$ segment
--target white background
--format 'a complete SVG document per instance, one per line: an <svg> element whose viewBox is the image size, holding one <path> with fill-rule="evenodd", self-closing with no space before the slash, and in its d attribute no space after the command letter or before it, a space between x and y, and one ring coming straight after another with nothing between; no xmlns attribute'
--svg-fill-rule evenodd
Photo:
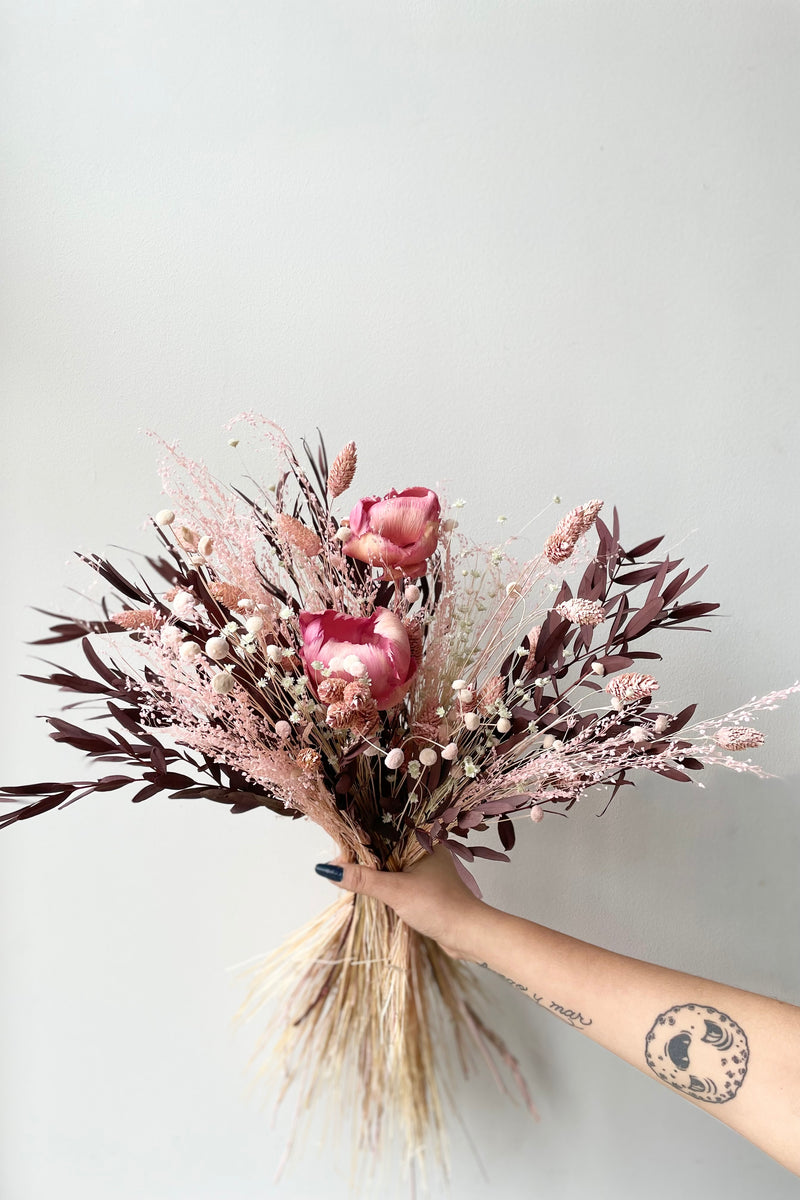
<svg viewBox="0 0 800 1200"><path fill-rule="evenodd" d="M492 541L561 496L520 543L533 555L565 509L597 495L620 509L623 545L661 533L693 569L711 563L692 598L721 602L708 633L663 633L660 698L710 717L799 678L797 604L800 135L800 6L786 1L419 3L27 0L3 5L3 518L2 783L83 777L97 768L49 739L40 714L59 712L60 694L17 677L45 669L32 653L78 667L75 648L27 648L48 626L32 606L95 616L94 604L67 589L98 591L72 551L107 553L122 567L156 546L142 522L162 505L151 427L233 483L274 470L249 433L231 451L223 423L248 407L278 419L295 442L321 428L333 453L351 437L359 444L358 494L445 481L470 535ZM257 1031L229 1029L243 989L224 968L272 947L332 899L332 888L312 872L331 845L315 827L158 797L136 807L117 793L98 796L0 833L2 912L0 1023L0 1194L4 1200L201 1200L348 1195L348 1160L313 1134L278 1188L271 1183L287 1131L247 1096L246 1062ZM524 827L512 866L481 864L478 875L490 902L625 953L800 1004L798 702L796 696L760 721L768 741L756 757L777 780L707 770L705 791L646 776L597 820L606 793L589 794L570 816ZM489 977L496 1022L519 1053L543 1117L538 1127L477 1077L459 1093L466 1134L452 1124L453 1195L482 1197L488 1188L469 1146L477 1147L494 1196L547 1195L551 1200L676 1195L797 1196L796 1178L714 1120Z"/></svg>

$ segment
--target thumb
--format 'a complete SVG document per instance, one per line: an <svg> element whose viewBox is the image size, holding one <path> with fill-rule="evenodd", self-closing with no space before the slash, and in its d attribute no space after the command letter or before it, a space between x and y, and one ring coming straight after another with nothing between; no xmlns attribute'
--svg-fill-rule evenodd
<svg viewBox="0 0 800 1200"><path fill-rule="evenodd" d="M377 898L391 905L397 900L398 872L384 872L359 864L350 862L341 864L331 863L316 864L315 869L316 873L332 882L341 889Z"/></svg>

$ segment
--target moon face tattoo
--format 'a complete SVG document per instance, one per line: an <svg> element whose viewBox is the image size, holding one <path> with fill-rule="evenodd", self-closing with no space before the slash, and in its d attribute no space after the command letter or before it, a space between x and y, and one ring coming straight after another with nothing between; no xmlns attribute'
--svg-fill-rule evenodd
<svg viewBox="0 0 800 1200"><path fill-rule="evenodd" d="M663 1082L696 1099L709 1103L724 1103L735 1096L746 1074L749 1052L746 1036L740 1026L728 1016L710 1007L696 1004L674 1006L660 1015L647 1035L645 1053L648 1065Z"/></svg>

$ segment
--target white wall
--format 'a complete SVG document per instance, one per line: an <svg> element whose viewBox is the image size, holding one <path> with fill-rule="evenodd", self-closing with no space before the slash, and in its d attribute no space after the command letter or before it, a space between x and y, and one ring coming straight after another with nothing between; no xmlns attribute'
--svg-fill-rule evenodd
<svg viewBox="0 0 800 1200"><path fill-rule="evenodd" d="M620 509L624 542L663 533L693 567L711 563L695 597L722 603L711 633L663 634L662 696L711 716L800 676L797 594L800 136L800 8L794 2L358 2L29 0L5 4L3 86L4 305L2 782L79 777L96 769L46 737L59 695L17 677L43 670L25 644L47 628L30 606L87 613L89 572L70 560L74 549L129 557L112 545L154 551L141 522L161 504L152 427L234 483L262 465L248 435L234 453L221 426L244 407L276 417L296 440L320 426L333 450L352 436L360 444L362 492L441 480L469 501L461 520L476 537L495 539L499 512L518 528L559 492L564 500L529 531L532 554L565 508L599 495ZM119 794L98 796L1 833L0 1195L9 1200L235 1200L270 1195L288 1121L273 1129L246 1092L245 1064L256 1032L230 1035L229 1020L242 994L223 968L270 948L333 898L312 867L330 848L316 828L159 798L138 807ZM705 792L645 778L596 820L604 794L587 797L568 819L527 826L512 867L484 864L479 875L489 901L614 949L800 1004L797 698L761 721L769 739L758 760L782 778L763 782L730 772L707 773ZM546 1195L552 1199L692 1195L795 1197L798 1180L733 1133L491 979L498 1022L519 1050L544 1119L535 1127L480 1079L462 1089L463 1118L497 1196ZM313 1138L277 1194L346 1196L348 1166ZM487 1187L459 1127L452 1128L454 1195L482 1197ZM52 660L77 665L78 656L57 647Z"/></svg>

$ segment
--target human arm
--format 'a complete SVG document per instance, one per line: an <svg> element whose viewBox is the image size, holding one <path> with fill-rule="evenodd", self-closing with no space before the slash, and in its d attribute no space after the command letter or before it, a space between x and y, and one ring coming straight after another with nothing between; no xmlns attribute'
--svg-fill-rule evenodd
<svg viewBox="0 0 800 1200"><path fill-rule="evenodd" d="M800 1176L800 1008L777 1000L618 954L502 911L474 898L458 877L447 849L442 848L402 873L379 872L344 863L341 887L374 896L390 905L407 924L438 941L453 956L487 966L526 992L535 1002L632 1065L723 1122Z"/></svg>

